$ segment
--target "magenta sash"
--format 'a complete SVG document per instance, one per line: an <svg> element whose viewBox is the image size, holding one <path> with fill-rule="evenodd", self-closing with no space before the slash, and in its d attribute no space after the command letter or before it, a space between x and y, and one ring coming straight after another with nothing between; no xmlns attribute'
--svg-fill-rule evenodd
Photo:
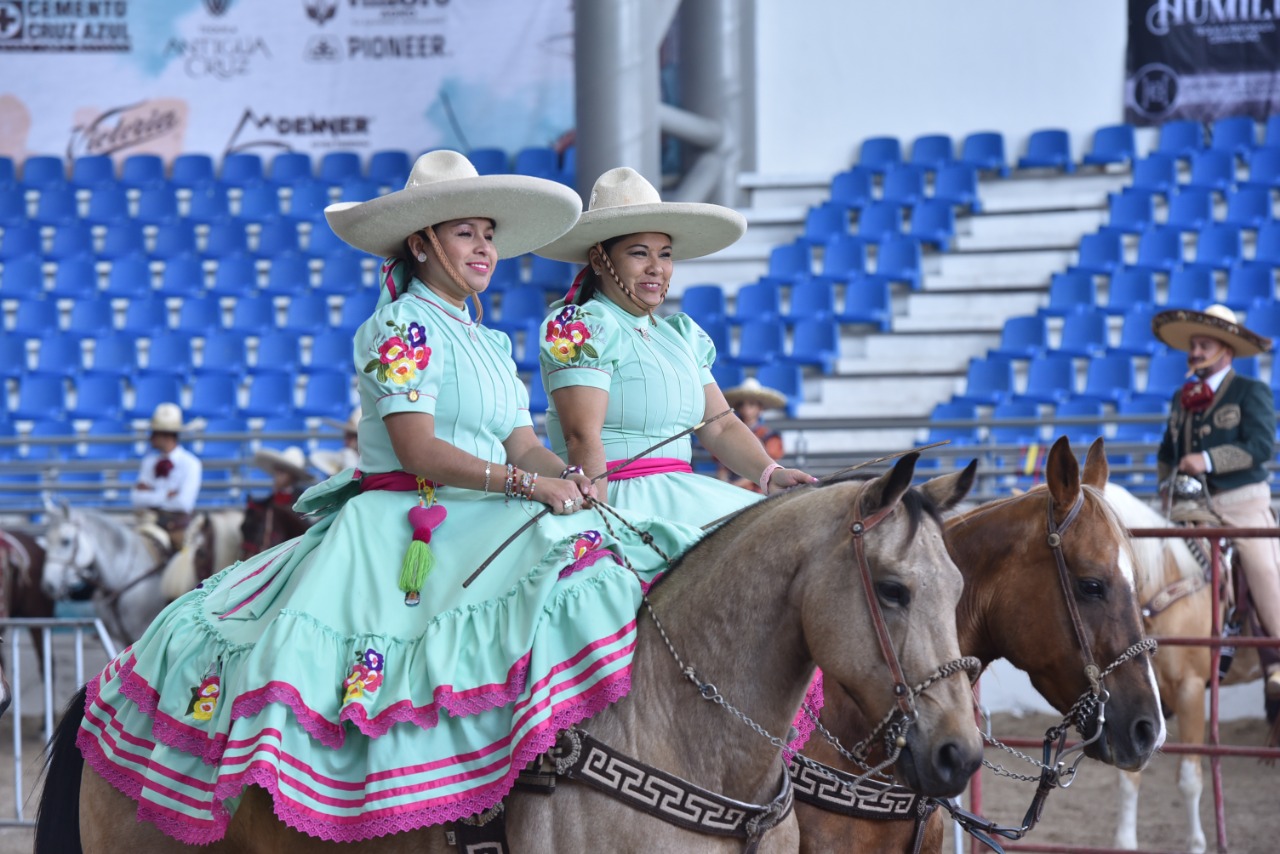
<svg viewBox="0 0 1280 854"><path fill-rule="evenodd" d="M654 457L641 459L632 462L623 469L608 475L607 480L612 481L623 480L663 473L693 473L692 467L689 462L675 458ZM606 461L606 471L626 462L625 460Z"/></svg>

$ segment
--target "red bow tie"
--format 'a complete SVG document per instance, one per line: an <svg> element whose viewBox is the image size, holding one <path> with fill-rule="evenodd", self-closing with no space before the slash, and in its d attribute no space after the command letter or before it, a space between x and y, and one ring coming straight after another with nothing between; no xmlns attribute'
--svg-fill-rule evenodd
<svg viewBox="0 0 1280 854"><path fill-rule="evenodd" d="M169 458L161 458L156 461L154 467L154 476L158 479L166 478L174 469L174 464Z"/></svg>
<svg viewBox="0 0 1280 854"><path fill-rule="evenodd" d="M1209 385L1199 378L1194 378L1186 383L1181 389L1180 400L1183 409L1189 412L1203 412L1212 404L1214 397L1214 391Z"/></svg>

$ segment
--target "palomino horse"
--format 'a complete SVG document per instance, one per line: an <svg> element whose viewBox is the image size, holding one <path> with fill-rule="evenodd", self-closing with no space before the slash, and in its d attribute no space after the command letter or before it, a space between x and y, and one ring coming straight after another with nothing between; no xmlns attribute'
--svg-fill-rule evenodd
<svg viewBox="0 0 1280 854"><path fill-rule="evenodd" d="M513 852L552 852L600 850L662 852L795 851L797 840L782 752L783 741L818 664L874 721L892 719L902 750L895 770L900 780L918 790L944 796L961 790L982 756L968 679L959 675L974 662L958 659L954 617L962 583L943 542L939 511L960 501L972 482L973 467L909 491L916 455L911 454L877 480L802 487L749 508L707 536L678 561L650 594L651 611L641 615L628 696L592 717L583 728L614 753L608 762L625 780L647 779L635 789L667 795L643 811L571 778L550 795L516 792L508 794L506 826ZM177 851L189 849L136 817L135 803L86 766L74 744L86 697L84 690L70 705L52 744L36 837L37 851ZM331 851L339 846L300 834L275 819L271 797L261 788L246 788L223 840L201 849L210 852ZM453 852L442 826L362 842L367 852ZM677 815L708 828L716 815L751 827L754 837L704 835L663 821L662 815ZM599 755L588 742L578 760ZM934 682L923 694L917 681ZM559 754L568 767L574 755Z"/></svg>
<svg viewBox="0 0 1280 854"><path fill-rule="evenodd" d="M978 657L984 666L1002 657L1029 674L1034 687L1056 708L1064 713L1091 688L1084 664L1090 659L1104 670L1143 639L1129 538L1102 495L1109 473L1101 439L1088 452L1083 477L1067 440L1061 437L1050 450L1045 473L1047 487L984 505L946 521L946 546L966 579L957 619L961 652ZM797 810L804 852L940 850L943 830L940 812L924 827L902 799L866 789L857 800L818 785L806 795L803 774L798 777ZM1156 680L1147 655L1107 673L1102 685L1109 694L1102 735L1086 748L1087 755L1122 768L1140 769L1164 739L1165 732ZM840 686L826 681L822 719L827 726L853 730L863 717ZM855 776L861 771L827 744L815 739L804 753L808 757ZM1055 530L1061 544L1062 570L1047 540ZM1095 717L1085 722L1093 736L1097 725Z"/></svg>
<svg viewBox="0 0 1280 854"><path fill-rule="evenodd" d="M1191 637L1212 635L1212 594L1205 569L1182 538L1143 538L1134 540L1139 598L1150 615L1146 619L1147 630L1153 635ZM1209 647L1171 646L1162 649L1156 660L1156 672L1163 695L1177 721L1181 742L1202 745L1205 740L1205 691L1210 679L1211 653ZM1199 810L1202 787L1202 758L1187 754L1180 762L1179 782L1188 822L1187 851L1204 852L1207 848ZM1167 519L1119 485L1108 484L1106 495L1127 528L1153 528L1174 527ZM1121 773L1121 805L1115 840L1116 848L1137 848L1137 811L1141 775L1135 771ZM1263 677L1255 648L1242 647L1237 650L1224 684L1239 684Z"/></svg>

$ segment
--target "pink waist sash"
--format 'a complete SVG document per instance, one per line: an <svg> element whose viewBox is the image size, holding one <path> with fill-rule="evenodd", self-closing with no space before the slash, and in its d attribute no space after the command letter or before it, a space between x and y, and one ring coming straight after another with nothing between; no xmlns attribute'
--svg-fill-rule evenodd
<svg viewBox="0 0 1280 854"><path fill-rule="evenodd" d="M607 480L612 481L623 480L663 473L693 473L692 467L689 462L675 458L646 458L634 461L621 470L608 475ZM625 460L606 461L606 471L622 464Z"/></svg>

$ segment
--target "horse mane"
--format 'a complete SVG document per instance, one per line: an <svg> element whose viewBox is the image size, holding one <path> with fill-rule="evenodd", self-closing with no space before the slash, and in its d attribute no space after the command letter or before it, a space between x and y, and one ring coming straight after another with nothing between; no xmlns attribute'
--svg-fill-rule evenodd
<svg viewBox="0 0 1280 854"><path fill-rule="evenodd" d="M72 522L77 515L103 534L107 542L103 544L108 546L104 553L111 554L123 554L131 547L135 538L135 533L130 527L107 514L88 508L72 508L66 517Z"/></svg>
<svg viewBox="0 0 1280 854"><path fill-rule="evenodd" d="M1165 586L1165 557L1173 560L1181 578L1193 580L1203 576L1203 569L1182 538L1143 538L1130 539L1135 558L1136 585L1140 596L1146 599ZM1167 528L1175 526L1153 508L1123 487L1109 482L1104 493L1108 503L1126 528Z"/></svg>

